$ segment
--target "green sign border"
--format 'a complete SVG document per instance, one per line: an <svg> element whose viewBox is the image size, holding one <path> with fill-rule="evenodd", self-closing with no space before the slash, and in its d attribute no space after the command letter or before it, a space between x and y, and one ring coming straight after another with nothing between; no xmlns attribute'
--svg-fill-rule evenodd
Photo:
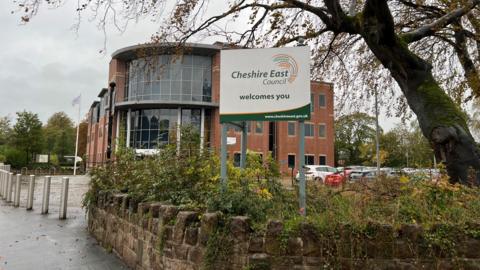
<svg viewBox="0 0 480 270"><path fill-rule="evenodd" d="M310 103L306 105L298 108L289 110L266 113L244 114L230 114L224 115L220 114L220 123L239 121L269 121L273 122L278 121L290 121L305 120L309 120L311 115L311 105ZM285 115L285 117L271 118L269 117L273 116L278 116Z"/></svg>

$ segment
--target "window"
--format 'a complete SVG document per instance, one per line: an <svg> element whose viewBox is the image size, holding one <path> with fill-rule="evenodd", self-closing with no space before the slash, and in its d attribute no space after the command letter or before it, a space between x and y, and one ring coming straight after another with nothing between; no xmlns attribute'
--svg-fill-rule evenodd
<svg viewBox="0 0 480 270"><path fill-rule="evenodd" d="M296 135L295 122L288 122L288 136L294 136Z"/></svg>
<svg viewBox="0 0 480 270"><path fill-rule="evenodd" d="M247 133L249 133L251 132L251 123L249 120L247 123L246 121Z"/></svg>
<svg viewBox="0 0 480 270"><path fill-rule="evenodd" d="M105 106L106 102L105 104L105 97L104 95L101 99L101 101L99 103L99 112L98 116L99 114L99 119L103 117L105 114L106 107Z"/></svg>
<svg viewBox="0 0 480 270"><path fill-rule="evenodd" d="M319 97L319 107L326 107L326 98L325 94L320 94Z"/></svg>
<svg viewBox="0 0 480 270"><path fill-rule="evenodd" d="M234 124L226 124L228 125L228 129L233 131L236 132L240 132L242 131L240 127L238 125Z"/></svg>
<svg viewBox="0 0 480 270"><path fill-rule="evenodd" d="M289 154L288 157L288 168L295 168L295 155L291 154Z"/></svg>
<svg viewBox="0 0 480 270"><path fill-rule="evenodd" d="M178 109L148 109L146 110L136 110L131 112L131 120L130 146L139 149L155 149L176 139L172 137L176 134L178 115ZM182 112L182 120L183 124L190 124L199 129L199 123L200 113L198 109L184 109Z"/></svg>
<svg viewBox="0 0 480 270"><path fill-rule="evenodd" d="M305 155L305 165L314 165L314 155Z"/></svg>
<svg viewBox="0 0 480 270"><path fill-rule="evenodd" d="M310 105L311 109L311 112L315 111L314 110L314 103L315 105L314 100L314 94L311 94L311 105L310 103L311 107Z"/></svg>
<svg viewBox="0 0 480 270"><path fill-rule="evenodd" d="M125 100L153 100L198 101L211 102L211 76L212 60L211 56L184 55L178 60L176 56L166 55L159 55L132 60L127 66L127 75L125 89Z"/></svg>
<svg viewBox="0 0 480 270"><path fill-rule="evenodd" d="M240 167L241 153L234 153L233 160L233 165L236 167Z"/></svg>
<svg viewBox="0 0 480 270"><path fill-rule="evenodd" d="M319 165L326 165L326 156L324 155L320 155L319 158Z"/></svg>
<svg viewBox="0 0 480 270"><path fill-rule="evenodd" d="M257 121L255 127L255 133L259 133L257 134L263 133L263 122L261 122Z"/></svg>
<svg viewBox="0 0 480 270"><path fill-rule="evenodd" d="M109 91L107 91L104 96L104 100L103 100L104 102L105 110L109 109Z"/></svg>
<svg viewBox="0 0 480 270"><path fill-rule="evenodd" d="M319 137L324 138L326 137L326 125L324 124L320 124L319 127Z"/></svg>
<svg viewBox="0 0 480 270"><path fill-rule="evenodd" d="M313 137L314 135L314 125L312 124L306 123L304 124L305 130L305 136L309 137Z"/></svg>
<svg viewBox="0 0 480 270"><path fill-rule="evenodd" d="M182 124L186 125L190 125L195 128L199 131L200 131L201 123L201 109L182 109L181 117L182 123Z"/></svg>

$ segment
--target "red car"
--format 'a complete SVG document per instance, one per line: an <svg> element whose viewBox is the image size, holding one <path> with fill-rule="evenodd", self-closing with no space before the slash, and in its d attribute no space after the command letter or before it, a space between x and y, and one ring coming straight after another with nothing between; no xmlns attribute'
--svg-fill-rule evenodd
<svg viewBox="0 0 480 270"><path fill-rule="evenodd" d="M324 182L325 185L334 186L338 186L344 183L345 181L345 175L342 173L334 173L336 174L331 174L326 176Z"/></svg>

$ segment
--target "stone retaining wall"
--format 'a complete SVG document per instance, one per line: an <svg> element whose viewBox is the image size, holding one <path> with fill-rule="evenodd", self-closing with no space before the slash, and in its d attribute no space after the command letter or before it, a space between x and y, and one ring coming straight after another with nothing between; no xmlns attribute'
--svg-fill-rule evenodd
<svg viewBox="0 0 480 270"><path fill-rule="evenodd" d="M124 195L103 194L98 196L96 205L89 208L88 228L90 232L106 249L114 252L133 269L233 269L237 270L254 269L480 269L480 245L479 224L472 224L472 234L464 233L469 230L462 229L454 238L449 237L436 239L445 229L441 224L426 233L419 225L405 225L398 229L385 225L372 224L366 231L360 234L356 233L348 226L344 226L329 236L322 235L310 225L302 225L299 231L293 236L285 234L284 225L278 221L268 221L266 232L261 235L254 234L249 225L248 217L234 217L225 225L218 225L223 221L218 213L200 213L188 211L180 211L178 207L159 203L137 204ZM222 228L223 238L216 242L214 251L208 245L218 228Z"/></svg>

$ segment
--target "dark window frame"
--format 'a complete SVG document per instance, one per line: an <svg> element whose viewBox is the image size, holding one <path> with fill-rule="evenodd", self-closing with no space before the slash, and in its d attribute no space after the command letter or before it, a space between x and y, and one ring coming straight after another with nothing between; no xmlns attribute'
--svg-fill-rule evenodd
<svg viewBox="0 0 480 270"><path fill-rule="evenodd" d="M325 108L327 105L326 95L322 93L323 94L319 94L319 100L318 98L319 103L319 107L321 108ZM322 103L322 96L323 98L323 106Z"/></svg>
<svg viewBox="0 0 480 270"><path fill-rule="evenodd" d="M290 136L296 136L296 122L290 121L288 122L287 123L287 135ZM291 125L293 125L293 134L291 134Z"/></svg>
<svg viewBox="0 0 480 270"><path fill-rule="evenodd" d="M309 154L305 154L305 165L315 165L315 155ZM311 162L309 162L309 158L312 158Z"/></svg>
<svg viewBox="0 0 480 270"><path fill-rule="evenodd" d="M314 129L315 131L314 124L312 123L305 123L304 125L305 133L305 137L313 137L315 136L315 132ZM311 135L307 135L307 127L309 127L309 131L311 131Z"/></svg>
<svg viewBox="0 0 480 270"><path fill-rule="evenodd" d="M324 123L320 123L318 126L318 137L323 139L327 137L327 125ZM323 127L323 135L322 137L321 131L321 127Z"/></svg>
<svg viewBox="0 0 480 270"><path fill-rule="evenodd" d="M327 156L325 155L319 155L319 165L327 165ZM324 164L321 163L323 157L324 161Z"/></svg>
<svg viewBox="0 0 480 270"><path fill-rule="evenodd" d="M290 168L295 168L296 166L296 155L294 154L288 154L287 157L287 167ZM292 165L291 167L292 163L289 161L291 161L290 158L293 157L293 167Z"/></svg>
<svg viewBox="0 0 480 270"><path fill-rule="evenodd" d="M264 132L264 125L263 121L256 121L255 124L255 133L258 134L263 134ZM261 125L260 129L258 125L259 124Z"/></svg>

